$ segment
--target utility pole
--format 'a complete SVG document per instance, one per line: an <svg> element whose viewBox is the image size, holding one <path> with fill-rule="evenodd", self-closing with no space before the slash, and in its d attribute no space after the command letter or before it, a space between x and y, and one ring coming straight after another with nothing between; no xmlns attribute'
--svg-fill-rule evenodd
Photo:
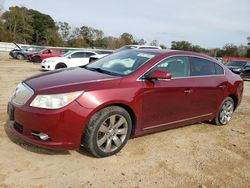
<svg viewBox="0 0 250 188"><path fill-rule="evenodd" d="M248 44L250 47L250 36L247 37Z"/></svg>

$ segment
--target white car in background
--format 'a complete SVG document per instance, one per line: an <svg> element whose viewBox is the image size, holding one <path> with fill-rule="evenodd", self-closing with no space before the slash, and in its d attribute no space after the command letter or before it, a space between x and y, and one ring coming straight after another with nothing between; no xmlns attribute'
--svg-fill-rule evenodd
<svg viewBox="0 0 250 188"><path fill-rule="evenodd" d="M41 69L44 70L52 70L64 68L74 67L81 66L85 65L89 63L89 57L98 54L98 52L92 51L70 51L58 57L53 57L44 59L41 63Z"/></svg>
<svg viewBox="0 0 250 188"><path fill-rule="evenodd" d="M123 50L136 49L163 49L159 46L155 46L145 45L127 45L123 46L120 48L116 50L116 52L123 51Z"/></svg>

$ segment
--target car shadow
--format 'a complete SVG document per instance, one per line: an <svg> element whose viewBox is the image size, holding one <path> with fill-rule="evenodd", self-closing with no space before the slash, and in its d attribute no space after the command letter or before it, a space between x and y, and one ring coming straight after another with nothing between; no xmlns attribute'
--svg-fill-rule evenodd
<svg viewBox="0 0 250 188"><path fill-rule="evenodd" d="M42 154L47 155L68 155L71 153L67 150L55 150L44 148L31 144L15 135L15 133L13 133L8 125L8 120L7 120L5 125L2 126L4 126L4 130L9 139L15 144L26 150L30 152Z"/></svg>

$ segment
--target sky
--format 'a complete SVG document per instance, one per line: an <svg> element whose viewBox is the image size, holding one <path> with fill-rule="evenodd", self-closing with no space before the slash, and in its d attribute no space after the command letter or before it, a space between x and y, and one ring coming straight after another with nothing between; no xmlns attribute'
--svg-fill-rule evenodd
<svg viewBox="0 0 250 188"><path fill-rule="evenodd" d="M250 0L104 0L70 0L0 0L0 2L6 11L11 6L24 6L28 8L37 10L41 12L49 15L56 21L65 21L75 27L79 27L85 25L103 30L106 36L113 36L117 37L126 32L131 33L135 39L144 39L148 42L156 40L171 48L171 41L188 41L196 45L207 48L221 47L228 43L232 43L236 45L247 44L247 37L250 36Z"/></svg>

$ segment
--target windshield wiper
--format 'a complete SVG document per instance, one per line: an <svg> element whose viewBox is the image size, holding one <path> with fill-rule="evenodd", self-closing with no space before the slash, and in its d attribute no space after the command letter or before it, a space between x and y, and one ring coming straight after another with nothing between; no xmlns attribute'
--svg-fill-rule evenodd
<svg viewBox="0 0 250 188"><path fill-rule="evenodd" d="M111 75L117 76L121 76L121 75L117 73L111 72L110 71L99 68L90 67L84 66L84 68L89 70L98 72Z"/></svg>

